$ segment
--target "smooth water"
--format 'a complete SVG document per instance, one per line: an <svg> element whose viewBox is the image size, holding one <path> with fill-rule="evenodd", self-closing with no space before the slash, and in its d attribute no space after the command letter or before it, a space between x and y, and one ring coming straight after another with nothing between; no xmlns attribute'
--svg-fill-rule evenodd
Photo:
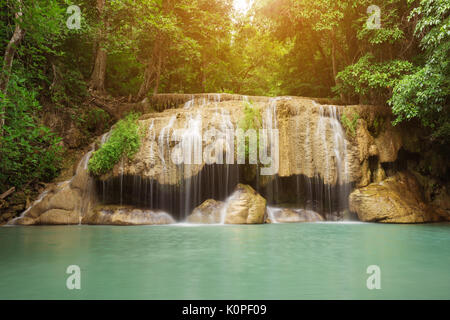
<svg viewBox="0 0 450 320"><path fill-rule="evenodd" d="M430 299L450 299L450 224L404 225L391 225L352 223L298 223L294 224L215 226L195 226L183 225L124 227L102 226L8 227L0 228L0 299ZM66 289L66 270L69 265L78 265L81 269L81 290ZM381 290L368 290L366 286L367 275L366 270L369 265L378 265L381 269Z"/></svg>

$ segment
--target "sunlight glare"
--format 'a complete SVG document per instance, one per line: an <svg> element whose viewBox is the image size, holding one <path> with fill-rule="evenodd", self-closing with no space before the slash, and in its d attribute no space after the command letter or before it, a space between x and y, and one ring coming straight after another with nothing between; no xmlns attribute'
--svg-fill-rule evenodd
<svg viewBox="0 0 450 320"><path fill-rule="evenodd" d="M246 14L247 12L251 7L254 1L255 0L234 0L234 2L233 6L236 12L243 14Z"/></svg>

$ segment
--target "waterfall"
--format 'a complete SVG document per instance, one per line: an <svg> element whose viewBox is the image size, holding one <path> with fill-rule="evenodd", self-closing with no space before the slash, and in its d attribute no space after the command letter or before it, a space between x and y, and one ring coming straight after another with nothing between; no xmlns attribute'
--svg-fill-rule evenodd
<svg viewBox="0 0 450 320"><path fill-rule="evenodd" d="M170 130L173 126L176 120L176 115L173 115L170 119L168 123L165 127L163 127L160 133L158 140L159 140L160 154L162 163L165 165L165 148L166 144L168 146L170 142Z"/></svg>
<svg viewBox="0 0 450 320"><path fill-rule="evenodd" d="M266 143L264 145L264 149L263 151L266 156L268 153L268 147L273 144L271 133L273 129L278 129L277 112L277 103L281 98L277 97L275 98L270 98L269 102L265 109L264 115L262 117L262 127L266 130L267 136L263 138L266 139ZM270 181L268 188L270 195L270 200L277 202L277 196L279 192L279 182L278 175L274 175ZM257 186L258 191L260 186ZM257 173L259 175L259 169Z"/></svg>
<svg viewBox="0 0 450 320"><path fill-rule="evenodd" d="M147 138L157 144L156 149L150 143L147 152L160 159L161 172L147 176L123 175L123 163L119 163L116 181L117 195L111 194L103 202L112 204L119 199L124 204L140 206L167 211L179 220L183 220L197 206L207 199L223 200L230 195L235 185L239 182L249 183L268 200L268 215L272 222L277 222L275 213L285 207L289 207L293 210L313 210L330 219L338 218L341 211L347 207L346 203L349 189L348 180L348 166L346 156L347 143L343 129L339 121L339 108L335 106L320 105L313 102L305 107L291 97L277 97L255 102L262 111L262 129L269 133L273 130L291 130L296 131L298 150L292 150L299 161L290 164L300 174L260 176L259 168L253 181L246 182L244 167L224 161L230 155L234 158L234 145L230 145L227 136L228 132L234 132L235 124L239 120L232 112L229 103L221 103L222 99L220 94L210 94L189 99L178 112L165 115L163 119L153 118L148 120L148 129ZM279 129L278 108L283 108L283 117L288 106L291 118L288 123L284 121ZM268 149L274 141L270 134L264 137L267 141L259 152L268 156L272 151ZM211 130L216 131L215 139L210 140L203 134ZM206 148L215 144L220 145L221 154ZM244 96L239 96L241 102L249 99ZM104 193L103 186L99 185L100 191ZM233 106L243 107L237 103Z"/></svg>
<svg viewBox="0 0 450 320"><path fill-rule="evenodd" d="M193 107L194 103L195 100L193 95L191 95L191 99L187 101L184 105L184 109L191 109Z"/></svg>
<svg viewBox="0 0 450 320"><path fill-rule="evenodd" d="M274 214L275 212L276 211L280 209L271 206L267 206L266 211L267 209L267 215L271 222L272 223L278 223L278 222Z"/></svg>
<svg viewBox="0 0 450 320"><path fill-rule="evenodd" d="M75 192L80 199L75 209L80 222L89 211L95 195L104 204L133 206L139 208L160 210L170 213L176 220L183 220L199 205L208 199L223 201L229 197L237 183L248 183L267 200L267 216L273 223L281 222L280 214L284 217L295 212L314 211L331 220L340 219L347 206L347 199L351 187L349 181L350 169L347 149L351 147L345 137L345 133L340 123L339 107L330 105L320 105L310 100L288 97L265 98L253 96L252 101L261 112L262 130L261 139L266 140L259 151L260 161L249 175L249 165L237 165L235 157L235 138L233 134L242 114L243 102L250 100L248 96L234 96L235 103L230 102L230 95L210 94L185 96L178 110L169 110L139 121L147 127L146 134L136 158L129 160L121 158L110 175L98 180L90 176L87 169L89 160L94 151L94 146L80 160L73 178L57 186L55 190L45 192L23 213L33 217L32 208L62 190ZM285 157L278 173L261 177L260 172L267 164L261 157L269 157L273 151L272 145L278 141L270 133L273 129L280 132L280 153ZM110 131L99 139L101 145L107 142L110 136ZM291 208L291 213L287 213L286 208ZM214 137L207 136L212 132ZM95 184L95 192L91 189Z"/></svg>
<svg viewBox="0 0 450 320"><path fill-rule="evenodd" d="M37 205L42 202L42 200L46 197L49 192L49 190L44 190L39 196L21 215L9 221L8 222L6 225L15 225L17 220L21 219L26 216L26 215L31 209Z"/></svg>
<svg viewBox="0 0 450 320"><path fill-rule="evenodd" d="M321 189L316 191L319 193L325 192L320 196L327 201L327 208L322 208L326 215L339 215L339 212L334 212L332 205L333 201L332 197L337 198L337 206L338 210L347 207L346 203L348 194L348 187L345 185L348 180L347 145L345 138L345 134L339 119L338 110L336 106L328 105L319 105L315 104L319 109L319 117L315 135L317 141L322 141L317 148L322 149L315 153L325 155L321 172L325 173L323 177L315 175L316 187ZM320 179L326 180L326 189L321 188L322 183Z"/></svg>
<svg viewBox="0 0 450 320"><path fill-rule="evenodd" d="M88 164L91 157L94 151L94 145L89 152L84 155L77 168L75 176L71 179L69 183L72 184L73 179L78 176L85 176L86 181L85 182L85 187L80 190L81 194L81 197L77 207L74 209L78 212L79 218L79 224L81 224L83 216L88 213L90 203L92 198L93 190L93 181L92 177L88 174ZM102 144L107 141L110 136L106 134L102 136Z"/></svg>

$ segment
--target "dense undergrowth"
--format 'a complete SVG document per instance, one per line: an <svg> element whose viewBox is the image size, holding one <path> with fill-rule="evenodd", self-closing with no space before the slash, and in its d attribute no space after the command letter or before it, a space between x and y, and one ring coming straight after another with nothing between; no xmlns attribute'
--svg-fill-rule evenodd
<svg viewBox="0 0 450 320"><path fill-rule="evenodd" d="M111 170L118 161L123 157L131 158L139 149L141 138L141 132L137 120L139 115L135 113L130 113L124 118L118 121L112 130L108 140L96 151L93 154L88 164L88 170L95 175L100 175L106 173Z"/></svg>

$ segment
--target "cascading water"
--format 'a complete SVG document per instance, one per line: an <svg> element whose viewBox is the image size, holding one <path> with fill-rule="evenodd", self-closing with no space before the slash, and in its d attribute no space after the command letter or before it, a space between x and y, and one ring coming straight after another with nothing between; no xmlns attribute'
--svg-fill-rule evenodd
<svg viewBox="0 0 450 320"><path fill-rule="evenodd" d="M313 172L312 176L297 175L292 177L280 177L276 175L271 178L262 191L268 202L267 214L272 222L277 222L274 213L285 205L321 212L326 218L331 220L342 219L342 213L348 207L347 201L351 188L348 182L349 175L347 153L348 144L345 138L345 134L339 120L338 107L329 105L319 105L313 101L313 108L304 110L303 116L297 118L293 130L305 129L299 135L302 153L299 157L298 172ZM284 98L271 98L268 106L265 110L262 120L264 129L278 129L277 116L277 103ZM284 204L287 200L280 195L291 194L289 203ZM314 160L321 159L321 161Z"/></svg>
<svg viewBox="0 0 450 320"><path fill-rule="evenodd" d="M271 140L272 137L270 133L274 130L278 130L277 111L277 102L282 98L276 97L278 98L271 98L268 104L262 117L262 127L266 130L267 134L267 143L264 144L264 154L267 155L268 153L268 146L276 142ZM267 188L268 192L272 196L269 200L277 199L278 191L279 180L278 179L278 175L274 175L268 184L269 184ZM259 189L259 185L257 185L257 189Z"/></svg>
<svg viewBox="0 0 450 320"><path fill-rule="evenodd" d="M310 210L318 212L328 219L338 218L347 207L347 198L350 191L347 151L348 143L339 120L340 107L310 103L306 107L293 97L279 97L252 101L262 112L262 128L266 133L276 129L282 131L284 152L292 145L299 146L283 156L289 157L290 174L282 173L264 177L259 174L264 167L256 168L257 173L251 182L245 172L252 166L236 164L234 138L232 146L228 135L233 133L238 123L243 104L251 99L245 96L239 96L236 102L230 102L229 95L223 101L220 93L201 96L189 96L181 109L171 111L146 120L146 132L145 150L141 151L139 161L120 159L113 172L108 178L95 180L87 173L87 165L94 149L85 154L78 166L74 178L57 188L74 187L73 180L81 192L77 209L79 223L89 209L90 197L93 193L88 185L95 182L98 198L101 203L166 211L178 220L183 220L199 205L208 199L227 200L237 183L249 184L267 200L267 215L272 222L276 222L281 208L293 208L292 210ZM258 153L268 156L273 150L268 147L277 142L267 133L266 142ZM212 130L216 133L212 143L205 133ZM101 145L108 141L110 132L100 138ZM145 174L135 173L143 167L150 171ZM131 171L129 166L133 161L136 166ZM40 202L47 194L43 194L36 202ZM225 215L224 211L221 216L223 224ZM80 177L84 186L80 188ZM219 146L216 150L214 144Z"/></svg>
<svg viewBox="0 0 450 320"><path fill-rule="evenodd" d="M203 135L206 129L216 129L216 143L224 143L224 154L220 157L228 157L233 146L227 145L226 132L231 132L235 129L230 112L221 102L221 94L208 94L210 95L188 100L185 104L182 113L173 114L161 125L157 138L155 128L157 119L152 119L149 125L149 138L157 143L159 149L153 149L152 143L148 151L153 158L158 152L162 167L162 178L158 179L123 175L123 164L119 165L119 189L121 203L130 204L165 210L169 212L179 219L185 218L197 206L207 199L223 200L230 194L235 184L242 181L245 168L239 169L239 165L233 165L217 157L210 162L205 160L200 149L205 141ZM346 157L347 142L339 118L338 108L333 106L314 104L298 121L303 121L304 130L301 135L304 160L299 163L301 172L316 172L311 176L294 175L289 177L276 175L261 178L259 174L255 174L255 181L249 183L266 198L272 211L280 207L295 205L299 209L313 210L319 212L330 219L334 219L347 207L346 203L349 190ZM292 97L278 97L267 99L262 110L262 128L267 132L278 130L277 107L291 101ZM268 133L267 142L263 147L262 154L270 154L268 147L275 142ZM130 196L128 190L131 184L134 196ZM241 96L242 101L249 101L249 97ZM105 202L114 202L111 196ZM175 167L178 174L174 179ZM276 217L269 217L275 223ZM310 161L315 158L321 161ZM299 129L301 123L296 123Z"/></svg>
<svg viewBox="0 0 450 320"><path fill-rule="evenodd" d="M328 216L339 215L339 211L347 207L346 202L348 194L348 188L345 182L348 181L348 174L346 157L347 143L345 139L344 131L339 121L338 111L336 106L326 105L319 105L314 103L319 109L319 117L317 127L315 133L315 140L322 142L318 145L312 147L321 149L315 154L324 154L325 158L322 164L321 172L324 172L324 178L316 174L315 178L316 192L320 194L320 198L325 199L327 205L321 209ZM333 183L327 183L324 189L321 179ZM333 198L337 200L337 205L333 206Z"/></svg>

